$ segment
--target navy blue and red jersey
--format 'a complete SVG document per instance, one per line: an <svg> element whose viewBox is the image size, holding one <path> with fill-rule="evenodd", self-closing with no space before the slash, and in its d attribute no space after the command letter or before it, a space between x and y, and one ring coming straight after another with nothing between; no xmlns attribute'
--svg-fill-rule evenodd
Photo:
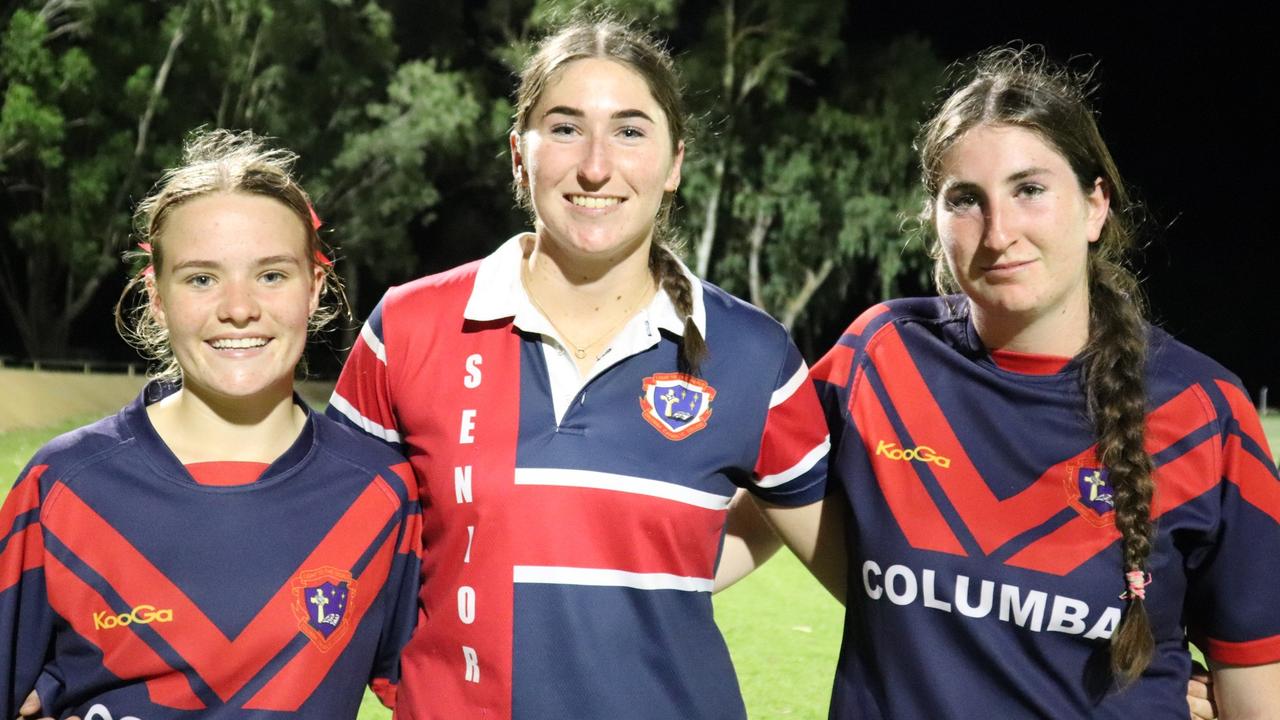
<svg viewBox="0 0 1280 720"><path fill-rule="evenodd" d="M156 434L144 409L172 388L152 383L122 412L53 440L37 453L0 509L0 717L12 717L32 687L38 688L46 713L145 718L200 718L355 717L367 683L391 699L398 675L397 654L412 631L420 555L420 511L409 465L388 448L310 411L304 429L292 446L261 473L207 484L198 483ZM216 464L198 472L207 481Z"/></svg>
<svg viewBox="0 0 1280 720"><path fill-rule="evenodd" d="M1152 664L1133 685L1119 690L1110 672L1109 641L1125 607L1121 550L1107 469L1099 463L1082 387L1080 361L1002 363L983 348L961 298L898 300L874 307L856 320L812 373L833 425L831 477L850 507L849 607L831 707L832 718L1087 717L1094 718L1187 717L1188 633L1216 662L1249 665L1280 661L1280 483L1256 413L1238 380L1216 363L1152 327L1149 332L1146 447L1154 462L1154 541L1145 603L1157 643Z"/></svg>
<svg viewBox="0 0 1280 720"><path fill-rule="evenodd" d="M515 239L483 261L390 290L369 319L339 381L329 412L405 450L420 482L424 521L424 579L419 627L404 652L397 718L740 718L746 715L725 643L714 623L710 597L729 501L740 486L773 503L801 506L821 499L828 444L820 406L803 361L780 324L709 284L694 285L694 321L702 327L710 351L697 378L676 374L681 325L663 292L628 324L580 388L558 404L553 361L563 361L554 345L532 327L549 324L529 306L519 282L520 248Z"/></svg>

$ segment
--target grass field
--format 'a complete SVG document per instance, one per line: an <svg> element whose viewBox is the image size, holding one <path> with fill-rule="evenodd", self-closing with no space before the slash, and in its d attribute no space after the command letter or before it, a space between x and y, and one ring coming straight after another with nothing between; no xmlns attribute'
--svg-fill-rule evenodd
<svg viewBox="0 0 1280 720"><path fill-rule="evenodd" d="M791 555L784 551L755 573L715 598L716 617L732 654L751 719L817 720L826 717L826 706L841 633L842 613L837 603L826 594ZM20 430L0 434L0 500L32 454L52 436L86 423L90 418L81 418L42 430ZM391 716L370 693L366 695L359 720L387 720ZM1273 452L1280 448L1280 415L1272 414L1263 421Z"/></svg>

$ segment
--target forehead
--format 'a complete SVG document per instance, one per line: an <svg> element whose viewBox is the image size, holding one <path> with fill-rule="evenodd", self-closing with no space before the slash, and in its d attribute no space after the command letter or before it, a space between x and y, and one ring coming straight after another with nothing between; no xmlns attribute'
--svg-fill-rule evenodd
<svg viewBox="0 0 1280 720"><path fill-rule="evenodd" d="M1036 132L1019 126L982 124L974 127L965 132L942 157L941 168L944 176L962 180L998 179L1033 168L1043 169L1055 173L1071 171L1066 159Z"/></svg>
<svg viewBox="0 0 1280 720"><path fill-rule="evenodd" d="M290 254L306 257L307 237L305 225L295 212L281 201L262 195L220 192L201 196L185 202L170 212L160 232L166 265L172 260L194 255L211 260L234 260L237 256L251 257Z"/></svg>
<svg viewBox="0 0 1280 720"><path fill-rule="evenodd" d="M566 63L552 74L535 106L534 118L535 122L548 109L559 106L574 108L585 112L598 111L610 114L619 110L632 109L642 110L658 121L665 120L665 116L651 92L647 82L639 72L620 62L602 58L584 58Z"/></svg>

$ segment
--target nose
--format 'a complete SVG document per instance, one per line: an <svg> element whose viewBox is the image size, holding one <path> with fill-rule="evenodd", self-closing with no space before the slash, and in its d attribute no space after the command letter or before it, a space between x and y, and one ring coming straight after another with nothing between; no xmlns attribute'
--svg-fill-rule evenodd
<svg viewBox="0 0 1280 720"><path fill-rule="evenodd" d="M252 281L246 280L233 280L225 283L218 308L219 320L238 326L244 326L253 321L258 319L260 315L260 307Z"/></svg>
<svg viewBox="0 0 1280 720"><path fill-rule="evenodd" d="M989 203L986 210L985 217L984 233L982 241L984 247L996 252L1000 252L1012 245L1016 237L1011 226L1012 219L1009 209L1004 207L1004 204L997 200Z"/></svg>
<svg viewBox="0 0 1280 720"><path fill-rule="evenodd" d="M584 190L596 190L604 186L610 179L612 171L612 160L608 137L602 133L593 133L585 144L584 154L580 160L578 167L578 179Z"/></svg>

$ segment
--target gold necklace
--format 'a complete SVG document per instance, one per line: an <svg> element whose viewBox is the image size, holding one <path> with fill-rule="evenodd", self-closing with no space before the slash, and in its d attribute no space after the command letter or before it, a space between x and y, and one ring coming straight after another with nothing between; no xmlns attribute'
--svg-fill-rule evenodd
<svg viewBox="0 0 1280 720"><path fill-rule="evenodd" d="M579 359L585 359L588 350L612 335L626 323L632 316L634 311L634 307L628 307L618 322L611 326L602 334L587 344L579 346L556 324L551 315L538 301L531 288L526 269L522 267L521 274L521 280L526 294L539 312L543 315L564 341L572 347L575 357ZM650 275L649 280L640 298L647 296L653 280Z"/></svg>

